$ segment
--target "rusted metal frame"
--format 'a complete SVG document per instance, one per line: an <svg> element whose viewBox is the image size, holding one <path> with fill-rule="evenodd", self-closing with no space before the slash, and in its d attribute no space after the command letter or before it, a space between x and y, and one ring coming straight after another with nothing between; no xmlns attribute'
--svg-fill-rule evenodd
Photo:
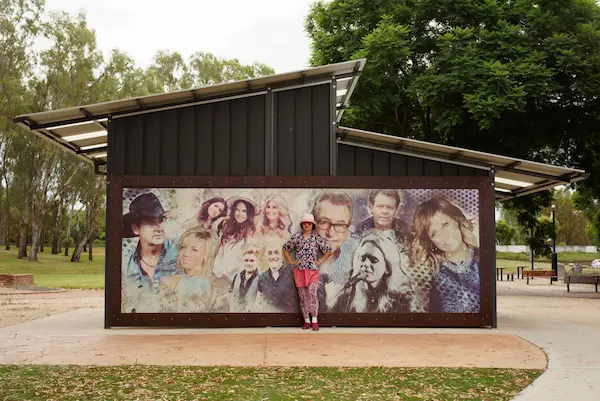
<svg viewBox="0 0 600 401"><path fill-rule="evenodd" d="M126 326L163 327L253 327L298 325L301 321L300 314L249 313L245 314L226 313L218 314L161 313L129 314L121 313L122 203L122 188L198 188L203 187L226 188L366 188L429 189L477 189L479 193L481 311L473 314L439 313L420 314L414 313L392 314L342 314L326 313L320 314L321 326L371 326L394 327L475 327L492 326L494 322L494 268L495 252L494 241L493 186L491 177L305 177L274 176L249 177L121 176L109 175L109 183L107 224L106 307L106 327Z"/></svg>

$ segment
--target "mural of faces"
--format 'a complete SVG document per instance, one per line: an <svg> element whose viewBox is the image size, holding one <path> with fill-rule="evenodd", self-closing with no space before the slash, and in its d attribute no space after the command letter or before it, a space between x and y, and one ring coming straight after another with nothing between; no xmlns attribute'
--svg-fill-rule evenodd
<svg viewBox="0 0 600 401"><path fill-rule="evenodd" d="M397 203L395 199L382 193L378 193L372 203L370 203L370 209L373 216L374 221L375 225L381 227L385 229L391 229L392 225L396 212L397 207Z"/></svg>
<svg viewBox="0 0 600 401"><path fill-rule="evenodd" d="M266 245L265 250L265 257L267 261L269 268L273 270L279 270L281 266L283 261L282 252L282 244L279 244L271 242Z"/></svg>
<svg viewBox="0 0 600 401"><path fill-rule="evenodd" d="M235 207L234 212L234 216L237 223L240 224L244 223L247 220L248 216L248 209L246 205L243 201L239 201L233 206Z"/></svg>
<svg viewBox="0 0 600 401"><path fill-rule="evenodd" d="M350 227L351 217L351 212L348 205L336 204L329 200L323 200L318 204L315 219L317 223L317 232L322 236L327 239L331 247L335 250L339 249L344 242L348 237L349 233L348 228Z"/></svg>
<svg viewBox="0 0 600 401"><path fill-rule="evenodd" d="M247 252L243 254L243 258L244 270L248 273L252 273L257 270L259 262L258 257L258 255L254 252Z"/></svg>
<svg viewBox="0 0 600 401"><path fill-rule="evenodd" d="M206 313L255 312L254 300L267 285L271 294L261 299L280 304L286 303L280 297L297 296L292 275L294 267L285 263L281 248L291 235L303 230L298 220L304 213L313 213L317 225L306 224L329 243L334 253L320 267L322 277L318 293L326 295L321 300L320 311L343 313L422 313L427 312L466 313L479 311L480 275L479 248L479 191L472 189L323 189L315 188L251 189L221 188L141 189L125 188L123 198L122 310L136 313L160 311ZM166 284L178 301L165 307L163 289ZM194 299L202 299L202 305L194 304Z"/></svg>
<svg viewBox="0 0 600 401"><path fill-rule="evenodd" d="M215 202L208 207L208 214L209 218L214 219L222 215L223 211L225 210L226 206L224 202Z"/></svg>
<svg viewBox="0 0 600 401"><path fill-rule="evenodd" d="M369 283L376 283L382 278L386 271L386 267L385 256L381 250L372 242L364 242L361 247L357 250L359 265L359 274L363 277L363 280Z"/></svg>
<svg viewBox="0 0 600 401"><path fill-rule="evenodd" d="M196 270L203 265L206 253L206 242L200 238L193 236L189 236L184 239L181 242L178 254L178 264L183 270L187 274L191 276L196 274Z"/></svg>
<svg viewBox="0 0 600 401"><path fill-rule="evenodd" d="M134 225L132 229L135 235L139 236L141 240L149 244L160 245L164 243L165 239L163 226L164 218L160 217L149 217L145 216L140 219L138 224Z"/></svg>
<svg viewBox="0 0 600 401"><path fill-rule="evenodd" d="M449 216L441 212L436 212L431 218L429 222L429 229L427 234L434 245L444 253L453 253L457 251L463 242L461 233L458 222Z"/></svg>

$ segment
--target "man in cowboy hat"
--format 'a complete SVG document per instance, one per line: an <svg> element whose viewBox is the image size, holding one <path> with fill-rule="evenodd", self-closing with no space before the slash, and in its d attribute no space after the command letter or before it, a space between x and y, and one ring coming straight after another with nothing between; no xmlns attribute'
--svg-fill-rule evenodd
<svg viewBox="0 0 600 401"><path fill-rule="evenodd" d="M128 285L147 293L157 293L160 288L160 279L165 276L176 274L177 244L166 239L163 226L166 214L159 199L152 193L145 193L138 196L131 202L128 213L123 216L123 238L139 237L138 246L126 257L122 268L123 276L123 287Z"/></svg>

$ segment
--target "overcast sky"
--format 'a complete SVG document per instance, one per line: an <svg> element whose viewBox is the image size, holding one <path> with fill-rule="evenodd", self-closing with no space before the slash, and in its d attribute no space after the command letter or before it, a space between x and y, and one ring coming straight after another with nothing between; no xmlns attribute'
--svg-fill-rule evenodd
<svg viewBox="0 0 600 401"><path fill-rule="evenodd" d="M147 67L158 49L167 49L180 52L186 58L196 51L210 52L221 58L237 58L246 65L256 61L272 67L278 73L303 69L309 65L310 44L304 29L304 21L314 0L175 0L166 1L146 0L46 0L46 11L66 11L73 14L82 9L86 11L88 26L96 31L98 46L107 54L110 49L117 48L128 53L140 67Z"/></svg>

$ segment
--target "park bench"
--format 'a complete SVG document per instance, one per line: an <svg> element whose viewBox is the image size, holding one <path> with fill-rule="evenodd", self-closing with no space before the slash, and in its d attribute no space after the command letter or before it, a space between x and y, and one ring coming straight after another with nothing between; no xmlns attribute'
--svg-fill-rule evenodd
<svg viewBox="0 0 600 401"><path fill-rule="evenodd" d="M557 278L555 271L551 270L523 270L522 272L523 278L524 276L527 280L527 284L529 284L529 279L535 277L546 277L550 278L550 284L552 284L553 278Z"/></svg>
<svg viewBox="0 0 600 401"><path fill-rule="evenodd" d="M600 282L600 276L594 276L574 275L565 275L565 281L567 285L567 291L570 292L570 284L588 284L595 285L595 292L598 292L598 286Z"/></svg>

